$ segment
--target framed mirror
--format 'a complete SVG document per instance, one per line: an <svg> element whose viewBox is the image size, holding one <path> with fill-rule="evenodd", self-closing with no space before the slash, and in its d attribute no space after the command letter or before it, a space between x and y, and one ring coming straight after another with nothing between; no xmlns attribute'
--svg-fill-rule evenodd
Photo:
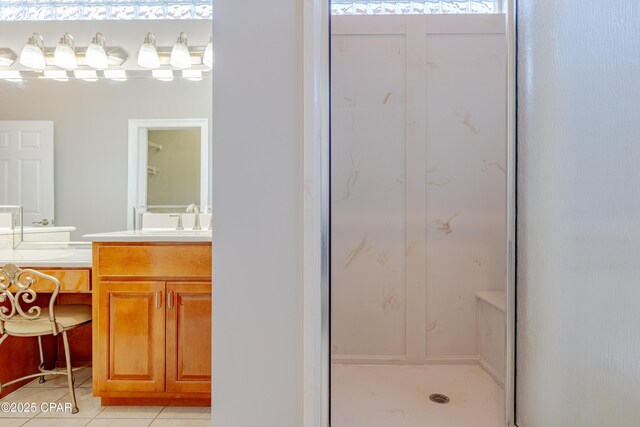
<svg viewBox="0 0 640 427"><path fill-rule="evenodd" d="M195 204L201 207L210 205L209 196L209 163L210 141L208 129L208 119L157 119L129 120L128 191L128 229L134 229L134 208L145 206L183 206Z"/></svg>

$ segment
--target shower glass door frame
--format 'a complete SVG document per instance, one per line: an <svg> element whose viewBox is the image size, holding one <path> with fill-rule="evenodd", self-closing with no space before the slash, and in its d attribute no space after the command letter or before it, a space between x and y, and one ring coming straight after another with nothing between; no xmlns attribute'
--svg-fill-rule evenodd
<svg viewBox="0 0 640 427"><path fill-rule="evenodd" d="M330 45L330 0L312 0L303 3L303 49L304 123L303 127L304 143L304 241L303 250L304 274L303 331L305 336L303 362L304 377L303 422L304 427L329 427L330 423L330 174ZM516 192L516 92L515 0L505 0L503 6L506 21L507 77L507 125L505 130L507 137L507 217L506 328L505 422L505 426L515 426L515 398L516 282L515 278L516 222L515 200Z"/></svg>

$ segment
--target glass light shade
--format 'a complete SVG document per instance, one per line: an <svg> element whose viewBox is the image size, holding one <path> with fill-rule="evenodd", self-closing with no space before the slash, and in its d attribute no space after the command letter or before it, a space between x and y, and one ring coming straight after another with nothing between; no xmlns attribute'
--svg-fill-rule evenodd
<svg viewBox="0 0 640 427"><path fill-rule="evenodd" d="M192 69L194 70L188 69L190 70L183 70L182 73L182 77L191 81L201 81L203 78L201 70Z"/></svg>
<svg viewBox="0 0 640 427"><path fill-rule="evenodd" d="M0 48L0 67L10 67L15 61L17 57L15 54L11 49L7 48Z"/></svg>
<svg viewBox="0 0 640 427"><path fill-rule="evenodd" d="M210 68L212 68L213 64L213 50L212 41L210 40L205 49L203 56L203 64Z"/></svg>
<svg viewBox="0 0 640 427"><path fill-rule="evenodd" d="M59 43L55 50L54 55L54 64L60 68L72 70L78 67L77 59L75 53L73 49L69 44L63 43Z"/></svg>
<svg viewBox="0 0 640 427"><path fill-rule="evenodd" d="M125 70L105 70L104 73L105 78L106 78L117 81L127 81L127 76Z"/></svg>
<svg viewBox="0 0 640 427"><path fill-rule="evenodd" d="M75 70L74 73L75 77L82 80L93 82L98 80L97 74L95 70Z"/></svg>
<svg viewBox="0 0 640 427"><path fill-rule="evenodd" d="M53 69L49 70L45 70L44 73L44 78L59 81L67 82L69 79L66 71L62 70L56 70Z"/></svg>
<svg viewBox="0 0 640 427"><path fill-rule="evenodd" d="M22 82L23 80L21 75L19 71L17 70L4 70L0 71L0 79L2 79L11 82Z"/></svg>
<svg viewBox="0 0 640 427"><path fill-rule="evenodd" d="M91 43L88 47L86 53L85 60L85 64L93 68L98 69L104 69L108 68L108 61L107 56L105 50L103 46L97 43Z"/></svg>
<svg viewBox="0 0 640 427"><path fill-rule="evenodd" d="M189 51L187 46L183 43L177 42L173 47L171 53L170 60L170 64L174 67L183 69L191 67L191 60Z"/></svg>
<svg viewBox="0 0 640 427"><path fill-rule="evenodd" d="M33 44L27 43L23 48L21 52L20 59L20 64L26 67L35 69L44 70L46 65L45 64L45 60L43 52L41 48Z"/></svg>
<svg viewBox="0 0 640 427"><path fill-rule="evenodd" d="M161 81L172 81L173 79L173 74L172 70L168 70L165 69L161 70L152 70L152 76L157 79Z"/></svg>
<svg viewBox="0 0 640 427"><path fill-rule="evenodd" d="M138 54L138 65L142 67L151 69L158 68L160 65L158 54L155 47L152 43L145 43L141 47Z"/></svg>

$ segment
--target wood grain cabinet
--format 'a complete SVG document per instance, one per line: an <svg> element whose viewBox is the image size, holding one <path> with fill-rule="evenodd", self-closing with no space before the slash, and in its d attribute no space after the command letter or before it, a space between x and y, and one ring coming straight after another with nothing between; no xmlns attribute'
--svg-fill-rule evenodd
<svg viewBox="0 0 640 427"><path fill-rule="evenodd" d="M94 243L94 395L102 397L102 404L210 405L211 380L211 244L134 244ZM175 256L171 261L177 265L172 271L167 264L155 267L153 262L140 259L140 254L164 259L173 248ZM203 259L193 259L187 247L192 245L197 249L192 252ZM127 268L131 258L138 264L134 268ZM119 251L137 254L130 258ZM184 270L185 263L191 264L191 268Z"/></svg>

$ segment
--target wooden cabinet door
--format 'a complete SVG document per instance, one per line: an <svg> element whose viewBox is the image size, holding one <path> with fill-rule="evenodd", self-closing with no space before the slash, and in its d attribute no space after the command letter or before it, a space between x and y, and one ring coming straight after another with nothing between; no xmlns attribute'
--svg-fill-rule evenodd
<svg viewBox="0 0 640 427"><path fill-rule="evenodd" d="M211 282L167 282L167 297L166 320L167 329L166 356L167 369L166 373L167 391L174 392L211 392L211 319L212 313Z"/></svg>
<svg viewBox="0 0 640 427"><path fill-rule="evenodd" d="M104 281L100 283L99 310L99 387L101 391L165 391L165 331L164 282L112 282Z"/></svg>

